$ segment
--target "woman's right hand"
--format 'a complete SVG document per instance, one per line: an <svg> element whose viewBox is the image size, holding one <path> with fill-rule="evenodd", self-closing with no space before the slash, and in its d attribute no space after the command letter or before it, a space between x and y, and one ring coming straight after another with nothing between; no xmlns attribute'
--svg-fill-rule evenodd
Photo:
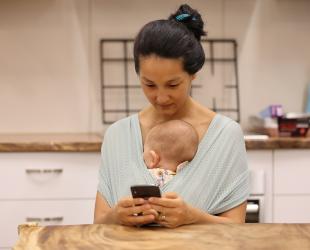
<svg viewBox="0 0 310 250"><path fill-rule="evenodd" d="M118 224L120 224L130 226L134 226L146 224L153 222L154 222L158 214L157 213L154 209L152 209L150 205L147 201L142 198L137 198L128 197L121 199L113 209L112 215L113 213L114 221Z"/></svg>

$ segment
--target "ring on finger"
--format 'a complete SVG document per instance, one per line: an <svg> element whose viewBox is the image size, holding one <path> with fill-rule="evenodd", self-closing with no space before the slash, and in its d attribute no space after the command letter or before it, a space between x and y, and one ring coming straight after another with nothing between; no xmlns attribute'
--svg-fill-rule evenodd
<svg viewBox="0 0 310 250"><path fill-rule="evenodd" d="M163 214L161 214L160 219L162 221L164 221L166 218L167 217Z"/></svg>

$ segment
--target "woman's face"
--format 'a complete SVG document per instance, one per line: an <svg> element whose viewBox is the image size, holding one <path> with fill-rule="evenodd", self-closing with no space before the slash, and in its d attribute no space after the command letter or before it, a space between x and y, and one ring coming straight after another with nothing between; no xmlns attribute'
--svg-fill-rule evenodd
<svg viewBox="0 0 310 250"><path fill-rule="evenodd" d="M160 57L155 55L144 57L140 57L140 73L139 75L143 91L149 101L160 115L169 116L176 115L182 108L188 99L189 92L194 75L189 75L183 68L183 64L182 59L169 59Z"/></svg>

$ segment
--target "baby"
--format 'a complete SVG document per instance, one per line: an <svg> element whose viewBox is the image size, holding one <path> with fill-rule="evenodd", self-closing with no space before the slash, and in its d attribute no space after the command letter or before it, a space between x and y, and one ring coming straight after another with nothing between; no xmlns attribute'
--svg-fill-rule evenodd
<svg viewBox="0 0 310 250"><path fill-rule="evenodd" d="M156 179L158 186L162 186L174 177L173 176L191 160L194 158L198 147L199 141L198 135L193 126L186 122L181 120L172 120L159 124L152 128L147 135L145 140L143 157L146 165Z"/></svg>

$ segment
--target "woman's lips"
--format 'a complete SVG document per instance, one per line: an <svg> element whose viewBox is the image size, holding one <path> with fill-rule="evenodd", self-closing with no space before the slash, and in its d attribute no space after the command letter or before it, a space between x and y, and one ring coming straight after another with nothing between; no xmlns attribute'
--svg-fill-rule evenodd
<svg viewBox="0 0 310 250"><path fill-rule="evenodd" d="M173 105L174 104L170 104L168 105L157 105L162 109L168 109L172 107Z"/></svg>

